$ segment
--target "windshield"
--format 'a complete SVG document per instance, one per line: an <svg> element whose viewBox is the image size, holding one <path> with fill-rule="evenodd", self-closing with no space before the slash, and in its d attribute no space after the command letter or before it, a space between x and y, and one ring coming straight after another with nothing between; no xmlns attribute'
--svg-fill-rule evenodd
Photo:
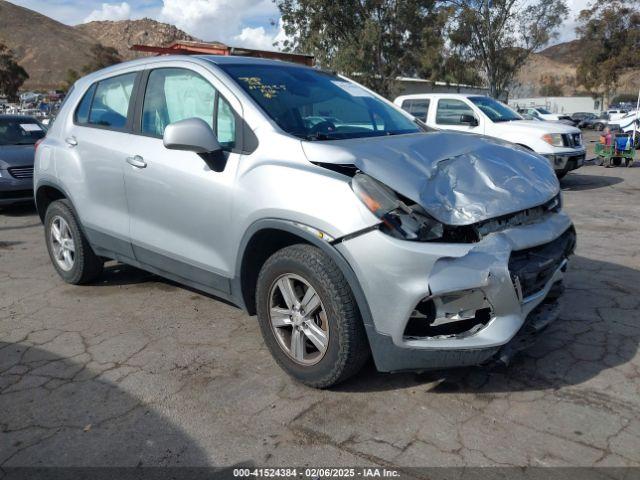
<svg viewBox="0 0 640 480"><path fill-rule="evenodd" d="M44 137L46 133L42 125L33 119L23 118L13 118L9 119L0 119L0 145L33 145L38 140Z"/></svg>
<svg viewBox="0 0 640 480"><path fill-rule="evenodd" d="M473 103L493 122L502 122L518 120L523 120L521 116L508 106L489 97L479 96L481 97L470 97L469 100Z"/></svg>
<svg viewBox="0 0 640 480"><path fill-rule="evenodd" d="M536 110L540 113L546 115L552 114L551 113L551 112L543 108L537 108Z"/></svg>
<svg viewBox="0 0 640 480"><path fill-rule="evenodd" d="M360 86L329 73L299 66L224 64L219 66L237 82L284 131L295 136L309 140L328 140L414 133L421 131L417 124L394 108L374 96Z"/></svg>

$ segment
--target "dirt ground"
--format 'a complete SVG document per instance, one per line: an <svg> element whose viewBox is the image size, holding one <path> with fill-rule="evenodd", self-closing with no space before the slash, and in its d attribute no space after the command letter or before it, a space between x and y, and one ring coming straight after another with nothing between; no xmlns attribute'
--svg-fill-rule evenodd
<svg viewBox="0 0 640 480"><path fill-rule="evenodd" d="M0 466L137 466L321 465L454 466L523 465L544 466L640 465L640 260L638 245L640 241L640 168L611 168L585 166L562 181L565 208L574 220L579 237L577 253L571 260L561 318L546 331L543 338L506 370L468 369L420 374L378 374L372 366L344 385L329 391L318 391L296 384L278 368L263 345L256 319L225 303L129 267L111 266L97 285L78 287L67 285L56 276L46 252L42 227L33 208L15 208L0 212Z"/></svg>

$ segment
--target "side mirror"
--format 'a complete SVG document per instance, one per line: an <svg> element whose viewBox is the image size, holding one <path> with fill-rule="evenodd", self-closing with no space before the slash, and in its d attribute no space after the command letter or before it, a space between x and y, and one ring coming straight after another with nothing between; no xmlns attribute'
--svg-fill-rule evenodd
<svg viewBox="0 0 640 480"><path fill-rule="evenodd" d="M221 147L214 132L208 124L203 120L199 118L191 118L172 123L165 128L163 139L164 146L168 149L187 151L191 151L200 154L205 154L220 151Z"/></svg>
<svg viewBox="0 0 640 480"><path fill-rule="evenodd" d="M460 123L463 124L467 124L471 126L478 126L479 123L477 118L475 116L468 114L461 114L460 119Z"/></svg>

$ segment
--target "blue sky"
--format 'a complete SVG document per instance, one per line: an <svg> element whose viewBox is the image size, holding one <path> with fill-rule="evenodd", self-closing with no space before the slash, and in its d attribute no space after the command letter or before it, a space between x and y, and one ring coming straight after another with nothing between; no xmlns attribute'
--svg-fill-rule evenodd
<svg viewBox="0 0 640 480"><path fill-rule="evenodd" d="M279 12L272 0L128 0L124 1L70 0L9 0L14 3L42 13L66 24L73 25L92 20L118 20L148 17L161 21L174 24L188 33L205 40L218 40L234 46L274 49L273 43L283 39L285 34L279 26ZM589 0L566 0L571 12L570 17L561 29L559 42L574 39L575 15L589 4Z"/></svg>

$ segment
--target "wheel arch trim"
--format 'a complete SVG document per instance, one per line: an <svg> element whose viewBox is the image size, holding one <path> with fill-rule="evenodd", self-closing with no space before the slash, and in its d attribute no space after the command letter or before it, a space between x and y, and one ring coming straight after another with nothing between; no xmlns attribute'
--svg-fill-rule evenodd
<svg viewBox="0 0 640 480"><path fill-rule="evenodd" d="M347 281L354 296L365 325L374 325L370 309L363 290L355 273L347 261L333 245L315 236L292 221L274 218L259 220L253 223L245 232L240 243L236 260L236 268L232 286L233 296L242 301L242 307L247 310L247 306L244 301L242 286L242 267L249 243L254 236L263 230L279 230L294 235L315 246L328 255L336 264Z"/></svg>

